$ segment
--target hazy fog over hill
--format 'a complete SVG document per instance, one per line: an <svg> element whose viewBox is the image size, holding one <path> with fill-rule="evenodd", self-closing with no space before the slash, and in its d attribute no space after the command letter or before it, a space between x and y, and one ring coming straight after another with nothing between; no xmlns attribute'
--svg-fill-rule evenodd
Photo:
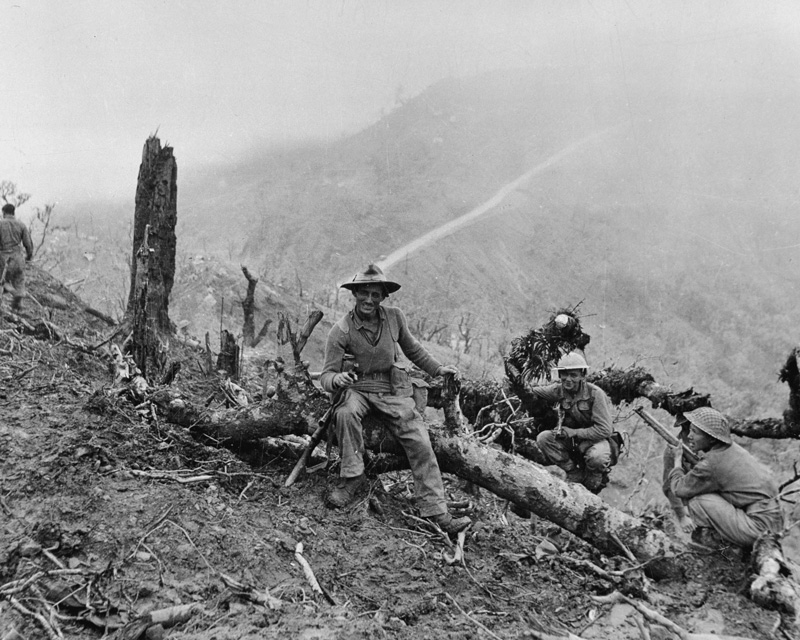
<svg viewBox="0 0 800 640"><path fill-rule="evenodd" d="M593 342L588 353L596 365L613 359L623 366L640 359L672 382L702 384L733 410L748 411L776 401L782 393L774 374L792 344L800 270L795 258L800 240L800 224L796 215L799 132L786 102L765 94L759 82L704 85L687 99L666 78L654 83L646 68L628 67L622 95L614 79L571 68L519 69L439 82L362 132L336 142L266 153L245 163L222 167L203 180L203 197L192 182L182 184L181 197L192 204L179 220L182 246L250 265L269 279L325 300L337 282L356 268L479 206L506 184L575 143L589 139L518 188L471 225L423 249L393 268L392 275L408 285L396 296L416 319L446 317L455 338L457 321L468 317L483 355L496 353L510 338L539 323L548 310L580 301Z"/></svg>
<svg viewBox="0 0 800 640"><path fill-rule="evenodd" d="M8 152L0 159L0 178L14 180L38 198L59 199L59 225L51 246L64 278L111 313L124 301L135 181L142 143L153 131L174 147L178 165L178 274L172 309L199 334L209 329L197 306L234 305L244 263L267 284L281 285L307 303L331 304L337 283L355 270L475 211L529 171L537 170L479 216L396 263L389 274L405 283L397 298L419 330L448 325L436 338L465 350L458 327L472 331L470 351L497 361L509 339L540 323L551 309L579 303L593 341L587 353L593 364L641 362L675 385L694 384L712 393L723 411L757 412L783 404L776 372L796 338L800 229L797 215L800 135L796 113L800 98L800 15L793 3L686 2L631 7L627 2L557 3L456 3L445 2L324 5L242 2L234 12L212 3L149 5L150 13L63 2L56 18L27 6L10 6L2 34L14 61L10 83L18 92L2 106ZM195 264L202 256L214 279L204 283Z"/></svg>

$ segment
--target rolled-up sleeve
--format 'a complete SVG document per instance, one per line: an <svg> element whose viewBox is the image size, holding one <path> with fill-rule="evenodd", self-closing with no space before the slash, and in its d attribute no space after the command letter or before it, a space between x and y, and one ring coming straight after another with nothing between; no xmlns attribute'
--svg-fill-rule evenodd
<svg viewBox="0 0 800 640"><path fill-rule="evenodd" d="M559 398L558 389L560 386L559 382L554 384L540 385L527 385L526 388L527 392L534 397L546 403L555 403Z"/></svg>
<svg viewBox="0 0 800 640"><path fill-rule="evenodd" d="M331 329L328 335L325 350L325 355L323 367L320 377L320 384L327 392L334 392L333 381L334 376L342 370L342 364L347 345L349 336L340 329L338 325L334 325Z"/></svg>
<svg viewBox="0 0 800 640"><path fill-rule="evenodd" d="M436 376L441 363L433 357L411 333L408 328L406 319L403 313L399 309L395 309L396 316L398 324L398 343L406 357L418 367L427 373L432 376Z"/></svg>

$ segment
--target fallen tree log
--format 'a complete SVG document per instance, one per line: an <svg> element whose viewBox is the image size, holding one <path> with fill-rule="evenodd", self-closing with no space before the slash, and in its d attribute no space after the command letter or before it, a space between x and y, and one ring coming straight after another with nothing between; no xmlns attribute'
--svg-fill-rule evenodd
<svg viewBox="0 0 800 640"><path fill-rule="evenodd" d="M440 425L430 425L429 431L433 447L442 470L457 475L558 525L608 554L615 555L625 554L627 548L641 562L651 562L650 571L656 578L672 572L674 568L668 565L683 548L660 531L648 528L640 519L628 515L612 507L580 485L565 482L554 476L541 466L497 449L479 444L475 440L450 434Z"/></svg>
<svg viewBox="0 0 800 640"><path fill-rule="evenodd" d="M279 387L273 397L264 402L231 409L211 409L198 406L171 389L159 389L149 399L158 407L165 420L209 437L227 446L244 447L268 436L303 435L314 432L318 419L330 403L320 392L305 392L296 386Z"/></svg>
<svg viewBox="0 0 800 640"><path fill-rule="evenodd" d="M495 421L501 421L511 424L516 416L523 414L534 418L539 429L550 429L555 423L555 413L549 405L528 393L524 385L515 384L509 380L506 385L495 381L464 381L460 394L460 402L464 416L478 429L486 423L477 419L483 409L494 406L494 414L485 414ZM614 406L633 402L639 399L649 400L653 407L660 408L672 415L711 405L709 395L696 392L691 388L676 392L654 380L646 370L639 368L624 370L612 367L588 374L588 380L605 391ZM800 376L797 372L797 349L794 349L782 371L780 379L790 386L789 406L781 418L771 417L746 420L727 416L732 433L743 437L780 439L785 438L800 439ZM440 382L430 381L428 405L438 409L444 406ZM525 437L527 432L514 429L518 437Z"/></svg>
<svg viewBox="0 0 800 640"><path fill-rule="evenodd" d="M431 441L442 470L466 479L551 521L590 543L605 553L618 554L628 548L641 562L653 562L653 573L664 575L668 562L659 564L657 560L664 557L674 557L681 549L663 533L649 528L640 520L613 508L581 487L565 483L534 463L481 444L468 436L451 432L442 424L433 422L428 424ZM322 411L314 411L315 397L305 397L299 386L287 385L288 389L278 390L273 402L236 409L211 411L197 407L173 394L170 390L159 390L151 399L161 409L164 419L214 437L229 446L247 448L254 441L271 436L310 433L316 426L317 417ZM381 423L373 418L364 421L365 445L372 451L383 455L402 453L401 449ZM317 398L318 403L327 402L324 398Z"/></svg>
<svg viewBox="0 0 800 640"><path fill-rule="evenodd" d="M750 595L753 601L762 606L780 612L783 622L796 630L800 621L800 593L797 585L794 581L792 571L783 554L778 535L767 535L758 540L753 550L752 559L753 572L754 578L750 585Z"/></svg>

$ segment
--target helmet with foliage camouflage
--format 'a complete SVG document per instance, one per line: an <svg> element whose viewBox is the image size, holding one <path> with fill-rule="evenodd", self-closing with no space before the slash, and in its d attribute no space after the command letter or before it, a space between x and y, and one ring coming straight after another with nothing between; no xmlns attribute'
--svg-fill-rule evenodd
<svg viewBox="0 0 800 640"><path fill-rule="evenodd" d="M685 417L697 428L715 439L730 445L732 441L729 424L723 415L718 411L709 407L702 407L685 413Z"/></svg>

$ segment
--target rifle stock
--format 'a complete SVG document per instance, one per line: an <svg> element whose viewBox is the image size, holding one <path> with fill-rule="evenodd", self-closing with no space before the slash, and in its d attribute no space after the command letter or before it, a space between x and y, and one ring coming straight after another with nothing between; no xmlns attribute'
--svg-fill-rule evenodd
<svg viewBox="0 0 800 640"><path fill-rule="evenodd" d="M653 416L642 407L638 407L633 410L659 435L669 444L674 447L681 446L683 450L683 455L693 463L696 463L699 459L692 449L682 442Z"/></svg>

